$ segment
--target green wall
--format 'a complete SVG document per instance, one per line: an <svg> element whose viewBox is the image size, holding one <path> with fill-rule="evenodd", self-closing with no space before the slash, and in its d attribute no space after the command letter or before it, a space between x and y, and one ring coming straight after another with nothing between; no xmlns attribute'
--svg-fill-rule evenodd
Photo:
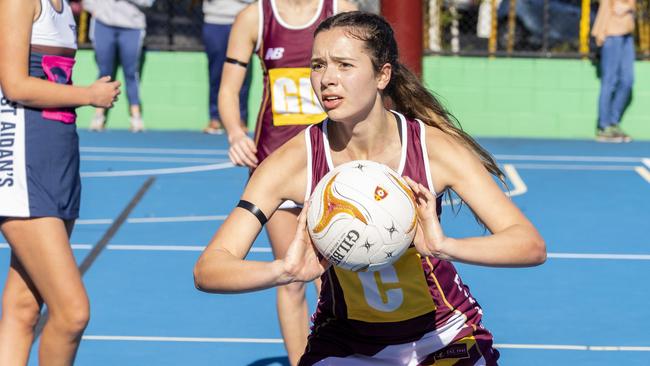
<svg viewBox="0 0 650 366"><path fill-rule="evenodd" d="M467 131L478 136L549 137L558 138L590 138L594 136L597 117L597 102L600 84L596 74L596 69L588 60L480 58L440 57L427 57L424 61L424 76L427 86L440 95L443 102L456 116ZM631 102L623 117L622 128L636 139L650 139L650 62L637 62L635 66L636 79Z"/></svg>
<svg viewBox="0 0 650 366"><path fill-rule="evenodd" d="M456 115L465 130L477 136L580 138L593 138L595 129L599 83L594 66L587 60L481 58L428 56L423 61L424 82L441 97L443 103ZM208 121L208 106L207 59L202 52L148 52L142 76L141 93L146 126L150 129L173 129L200 130ZM632 101L623 118L622 127L635 138L650 140L650 62L636 62L636 78ZM75 73L75 84L87 84L93 81L97 73L92 51L79 51ZM249 100L249 124L254 123L261 96L261 77L258 63L255 59L253 83ZM129 128L125 93L109 115L108 128ZM80 128L86 128L93 111L88 107L78 109Z"/></svg>

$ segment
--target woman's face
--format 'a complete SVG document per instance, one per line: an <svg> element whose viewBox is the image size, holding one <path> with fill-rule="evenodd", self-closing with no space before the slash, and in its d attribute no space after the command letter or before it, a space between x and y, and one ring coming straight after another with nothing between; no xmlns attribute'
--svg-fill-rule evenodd
<svg viewBox="0 0 650 366"><path fill-rule="evenodd" d="M381 98L379 92L385 88L390 78L390 65L385 65L379 73L375 72L371 59L366 50L363 42L348 36L343 28L335 28L319 33L314 41L311 63L311 84L329 118L338 122L357 121L364 119L374 107L382 107Z"/></svg>

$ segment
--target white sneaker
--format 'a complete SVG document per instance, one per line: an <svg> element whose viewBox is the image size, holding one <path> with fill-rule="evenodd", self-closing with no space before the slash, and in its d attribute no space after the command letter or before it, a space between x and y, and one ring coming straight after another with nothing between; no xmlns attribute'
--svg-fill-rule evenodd
<svg viewBox="0 0 650 366"><path fill-rule="evenodd" d="M103 115L94 115L90 122L89 129L91 131L102 132L105 128L105 116Z"/></svg>
<svg viewBox="0 0 650 366"><path fill-rule="evenodd" d="M139 132L143 132L145 130L144 125L143 119L140 117L131 117L130 121L131 125L130 131L135 133Z"/></svg>

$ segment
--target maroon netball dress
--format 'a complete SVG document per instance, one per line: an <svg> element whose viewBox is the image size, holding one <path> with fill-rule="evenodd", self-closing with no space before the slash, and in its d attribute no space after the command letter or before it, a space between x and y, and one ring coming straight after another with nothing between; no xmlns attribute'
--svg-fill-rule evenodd
<svg viewBox="0 0 650 366"><path fill-rule="evenodd" d="M262 64L264 89L262 102L256 125L255 138L257 149L257 157L260 162L280 146L292 138L309 125L322 121L326 117L312 88L310 81L310 64L314 32L318 25L326 18L336 13L336 0L320 0L316 14L303 26L291 26L281 18L274 0L259 0L260 26L256 51Z"/></svg>
<svg viewBox="0 0 650 366"><path fill-rule="evenodd" d="M431 365L437 361L445 365L495 365L499 353L492 348L492 336L481 324L482 310L460 278L452 262L421 256L412 244L404 255L392 265L375 272L352 272L333 266L322 276L322 288L316 312L313 317L314 323L305 354L299 365L346 365L355 366L381 364L400 365ZM395 112L400 128L402 148L398 174L409 177L434 191L431 176L436 174L430 171L423 122L410 120ZM322 177L333 168L327 136L327 121L310 127L306 132L306 143L308 154L308 186L311 192ZM440 194L437 201L438 214L442 211Z"/></svg>

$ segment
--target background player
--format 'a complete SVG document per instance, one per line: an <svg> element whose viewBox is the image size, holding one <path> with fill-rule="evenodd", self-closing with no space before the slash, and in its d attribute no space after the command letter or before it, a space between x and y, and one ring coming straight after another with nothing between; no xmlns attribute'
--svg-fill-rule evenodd
<svg viewBox="0 0 650 366"><path fill-rule="evenodd" d="M40 340L39 365L71 365L89 317L89 302L69 242L74 220L78 217L80 196L79 153L74 107L85 105L106 108L111 107L119 92L119 84L104 76L89 87L70 86L76 48L76 29L73 16L67 2L62 0L0 0L0 128L3 162L11 161L0 172L0 230L11 246L11 260L3 293L0 326L0 366L26 365L43 303L47 304L49 316Z"/></svg>
<svg viewBox="0 0 650 366"><path fill-rule="evenodd" d="M243 10L236 19L231 32L219 95L219 111L230 142L229 156L233 163L253 169L277 148L300 132L309 124L320 122L325 116L309 83L309 64L314 31L320 22L334 13L356 9L352 4L341 0L261 0ZM308 329L308 312L303 282L277 288L277 306L281 329L291 364L295 364L304 350ZM246 66L254 51L261 61L264 75L264 94L255 132L255 142L250 138L241 123L239 93L246 76ZM296 220L299 210L293 202L286 202L276 214L271 217L267 229L275 258L283 258L295 230Z"/></svg>
<svg viewBox="0 0 650 366"><path fill-rule="evenodd" d="M502 176L495 160L472 139L453 125L447 112L411 72L398 62L397 46L391 28L383 18L368 13L350 12L331 17L320 25L316 31L311 66L311 82L328 116L325 122L312 126L280 148L262 163L252 176L242 196L242 201L221 226L195 266L195 283L200 289L216 292L243 292L311 280L324 273L321 294L306 352L301 359L300 365L393 365L432 364L438 360L455 365L495 365L499 353L492 348L492 336L481 324L482 310L460 278L450 260L490 266L524 266L541 264L546 259L545 244L536 229L495 183L491 174ZM414 244L394 265L378 272L354 273L320 263L306 232L304 211L300 217L297 230L284 258L269 262L244 260L263 223L285 200L304 201L322 176L338 164L359 159L378 161L411 178L410 185L416 193L420 226ZM437 217L441 210L440 194L451 189L467 203L491 232L488 236L457 239L445 236ZM387 103L405 115L385 109ZM368 301L382 296L389 301Z"/></svg>

